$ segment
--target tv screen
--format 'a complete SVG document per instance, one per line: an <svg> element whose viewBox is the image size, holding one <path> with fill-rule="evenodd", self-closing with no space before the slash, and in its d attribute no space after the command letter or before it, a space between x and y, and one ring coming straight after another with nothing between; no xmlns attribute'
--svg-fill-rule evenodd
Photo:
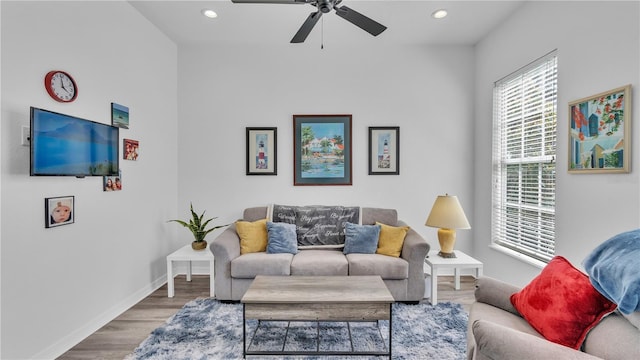
<svg viewBox="0 0 640 360"><path fill-rule="evenodd" d="M116 127L50 111L42 109L31 107L30 118L30 176L74 176L78 177L91 176L114 176L118 174L119 162L119 129Z"/></svg>

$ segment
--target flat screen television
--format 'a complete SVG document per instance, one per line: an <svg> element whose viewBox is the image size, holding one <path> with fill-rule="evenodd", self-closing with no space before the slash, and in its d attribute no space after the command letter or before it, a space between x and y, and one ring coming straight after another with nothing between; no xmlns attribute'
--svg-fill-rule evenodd
<svg viewBox="0 0 640 360"><path fill-rule="evenodd" d="M78 177L93 176L118 176L119 160L119 129L113 126L37 108L31 106L30 113L30 176L74 176Z"/></svg>

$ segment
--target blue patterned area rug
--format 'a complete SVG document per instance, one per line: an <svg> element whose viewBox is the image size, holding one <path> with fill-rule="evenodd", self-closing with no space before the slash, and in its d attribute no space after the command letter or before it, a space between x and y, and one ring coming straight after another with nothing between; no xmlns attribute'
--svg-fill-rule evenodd
<svg viewBox="0 0 640 360"><path fill-rule="evenodd" d="M188 303L162 326L156 329L124 360L160 359L183 360L206 359L242 359L242 304L223 304L216 300L208 298L195 300ZM392 359L435 359L442 360L465 359L467 315L460 304L445 302L433 306L429 304L408 305L400 303L393 304ZM305 350L319 346L321 350L342 351L349 345L348 338L350 331L355 349L359 351L385 351L388 344L388 321L380 321L380 332L374 323L319 323L320 345L316 344L317 322L291 322L285 337L286 322L262 322L257 332L251 350L276 350L284 345L287 350ZM343 357L315 356L248 356L249 359L338 359ZM247 343L256 331L257 321L252 320L247 325ZM359 359L376 359L380 357L360 355Z"/></svg>

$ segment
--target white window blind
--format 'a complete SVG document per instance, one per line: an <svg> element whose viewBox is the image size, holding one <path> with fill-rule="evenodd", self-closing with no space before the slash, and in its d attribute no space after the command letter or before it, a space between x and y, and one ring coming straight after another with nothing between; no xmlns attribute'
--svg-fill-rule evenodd
<svg viewBox="0 0 640 360"><path fill-rule="evenodd" d="M557 83L557 57L554 51L495 83L494 93L493 164L492 182L493 186L492 209L492 240L494 244L505 247L536 259L547 262L555 255L555 203Z"/></svg>

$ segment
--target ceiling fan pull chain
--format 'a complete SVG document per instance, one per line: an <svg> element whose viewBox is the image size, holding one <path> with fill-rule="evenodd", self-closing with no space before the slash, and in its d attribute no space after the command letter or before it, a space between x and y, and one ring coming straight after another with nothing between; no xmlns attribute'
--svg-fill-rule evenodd
<svg viewBox="0 0 640 360"><path fill-rule="evenodd" d="M322 20L321 27L321 49L324 49L324 17L320 20Z"/></svg>

